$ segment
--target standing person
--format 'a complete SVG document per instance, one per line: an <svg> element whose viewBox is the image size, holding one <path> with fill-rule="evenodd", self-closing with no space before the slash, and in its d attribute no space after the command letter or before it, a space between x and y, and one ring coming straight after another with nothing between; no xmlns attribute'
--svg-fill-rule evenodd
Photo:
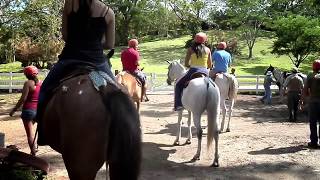
<svg viewBox="0 0 320 180"><path fill-rule="evenodd" d="M309 102L308 100L309 106L309 115L308 117L310 125L310 142L308 143L308 147L313 148L319 148L318 142L318 138L320 138L320 127L319 125L319 131L318 133L317 127L317 123L320 123L320 60L315 60L312 65L313 71L314 72L307 77L307 81L304 87L303 91L303 95L300 102L302 106L303 105L306 98L309 97Z"/></svg>
<svg viewBox="0 0 320 180"><path fill-rule="evenodd" d="M149 100L146 94L147 87L146 86L146 75L141 71L139 67L140 65L139 63L140 59L140 55L138 51L138 40L136 39L132 39L128 41L128 48L122 51L121 54L121 60L123 68L123 71L126 71L138 78L142 84L142 98L145 97L145 101L149 101Z"/></svg>
<svg viewBox="0 0 320 180"><path fill-rule="evenodd" d="M266 75L264 79L264 87L265 91L264 95L261 100L261 102L265 103L266 104L271 105L272 94L271 90L271 86L272 82L275 82L272 77L272 73L271 71L267 71Z"/></svg>
<svg viewBox="0 0 320 180"><path fill-rule="evenodd" d="M22 105L22 109L21 118L23 122L27 137L28 144L32 155L36 155L36 147L33 135L33 126L36 115L37 106L40 89L42 82L38 79L37 74L38 76L38 69L34 66L28 66L24 68L24 74L28 80L25 82L23 87L22 94L20 98L15 106L11 111L9 115L12 116Z"/></svg>
<svg viewBox="0 0 320 180"><path fill-rule="evenodd" d="M212 64L211 53L210 49L204 44L207 40L207 35L201 32L196 34L194 38L194 42L190 48L188 48L185 59L185 66L190 68L186 74L177 82L175 87L174 106L174 110L177 111L181 110L183 108L181 100L182 92L186 82L190 80L193 73L200 72L204 74L208 75L208 69L206 68L211 68Z"/></svg>
<svg viewBox="0 0 320 180"><path fill-rule="evenodd" d="M299 72L298 68L294 67L293 67L291 71L292 73L291 75L287 77L283 85L283 87L287 89L287 103L289 114L289 121L296 121L297 119L297 114L299 102L301 95L301 94L303 87L303 79L299 76Z"/></svg>
<svg viewBox="0 0 320 180"><path fill-rule="evenodd" d="M60 79L62 79L65 72L74 70L81 66L85 66L88 64L95 67L95 69L107 73L111 78L115 78L111 71L108 61L108 57L103 54L103 49L111 49L114 47L115 37L115 18L113 10L102 2L98 0L65 0L62 21L62 35L65 45L57 63L52 68L44 81L40 91L37 117L36 119L38 123L38 145L46 145L45 138L42 133L41 124L41 119L43 115L45 107L52 93L52 89L59 85Z"/></svg>
<svg viewBox="0 0 320 180"><path fill-rule="evenodd" d="M213 77L215 77L215 74L218 73L228 73L228 68L231 67L232 60L231 58L231 54L225 50L227 47L227 46L226 42L220 42L217 46L217 50L213 52L212 57L213 62L214 64L213 73Z"/></svg>

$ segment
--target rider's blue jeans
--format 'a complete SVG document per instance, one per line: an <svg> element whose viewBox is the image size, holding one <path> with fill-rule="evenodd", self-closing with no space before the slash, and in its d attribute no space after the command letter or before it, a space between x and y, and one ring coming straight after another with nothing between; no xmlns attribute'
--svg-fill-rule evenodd
<svg viewBox="0 0 320 180"><path fill-rule="evenodd" d="M174 108L176 111L177 107L183 107L181 99L182 95L183 88L185 87L187 81L190 81L192 74L197 73L195 72L200 72L208 75L208 70L205 68L190 68L188 72L177 82L175 86L174 97Z"/></svg>
<svg viewBox="0 0 320 180"><path fill-rule="evenodd" d="M270 85L264 85L265 93L262 99L262 101L263 99L265 103L270 104L271 104L272 94L271 90Z"/></svg>

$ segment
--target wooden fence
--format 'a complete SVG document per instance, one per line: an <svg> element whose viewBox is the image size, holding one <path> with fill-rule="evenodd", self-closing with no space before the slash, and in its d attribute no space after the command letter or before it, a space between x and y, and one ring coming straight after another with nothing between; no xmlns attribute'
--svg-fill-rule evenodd
<svg viewBox="0 0 320 180"><path fill-rule="evenodd" d="M264 75L248 75L246 76L237 76L237 78L239 82L239 92L252 92L257 94L264 91L263 84ZM9 90L7 91L12 94L13 90L21 90L25 81L25 77L24 77L23 73L0 73L0 90ZM168 86L166 82L167 75L165 74L148 73L147 75L148 85L148 92L151 93L159 93L157 92L172 93L173 91L174 86ZM41 72L39 76L40 76L40 79L44 79L44 78L47 74L47 72ZM276 85L272 85L271 88L274 91L278 90L277 89Z"/></svg>

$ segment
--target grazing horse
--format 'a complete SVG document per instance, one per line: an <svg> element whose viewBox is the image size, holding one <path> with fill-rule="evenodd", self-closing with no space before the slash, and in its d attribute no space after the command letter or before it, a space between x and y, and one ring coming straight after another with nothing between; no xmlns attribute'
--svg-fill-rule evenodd
<svg viewBox="0 0 320 180"><path fill-rule="evenodd" d="M120 84L126 88L130 96L136 104L136 106L139 113L140 107L140 103L142 102L143 96L142 87L141 83L139 83L136 77L129 73L125 71L123 71L116 75L116 81Z"/></svg>
<svg viewBox="0 0 320 180"><path fill-rule="evenodd" d="M227 108L226 107L226 102L228 99L230 103L228 111L228 121L227 125L226 132L230 132L230 120L232 115L234 103L235 103L236 98L238 90L238 82L235 76L223 73L217 73L214 79L215 79L215 82L219 88L220 92L220 99L221 97L220 104L220 108L222 111L222 118L220 132L222 132L224 128L225 121Z"/></svg>
<svg viewBox="0 0 320 180"><path fill-rule="evenodd" d="M218 126L219 122L219 112L220 94L218 88L213 81L206 77L199 77L191 80L188 85L183 91L182 98L182 103L184 107L188 110L189 114L188 119L189 137L186 143L191 143L192 134L191 133L191 114L192 112L193 120L194 124L197 130L198 146L197 151L192 160L193 161L200 160L201 146L202 134L203 132L201 126L201 116L206 109L207 113L207 117L208 125L207 129L208 133L207 138L207 145L208 149L211 145L214 138L215 142L215 147L214 160L211 166L217 167L219 166L218 157L218 150L219 128ZM167 81L169 85L171 82L176 81L184 75L185 69L178 61L174 61L171 63L167 61L170 64L168 68L168 74ZM176 145L178 145L181 134L181 128L182 110L180 110L178 116L178 130L176 139L174 143Z"/></svg>
<svg viewBox="0 0 320 180"><path fill-rule="evenodd" d="M54 94L47 104L44 114L41 126L48 145L62 155L70 180L94 180L97 172L105 162L109 167L109 176L111 180L126 179L138 179L140 169L141 151L141 134L139 117L134 104L128 95L115 86L120 86L115 83L104 86L100 86L99 91L95 88L88 74L82 74L63 81L61 85L56 89Z"/></svg>

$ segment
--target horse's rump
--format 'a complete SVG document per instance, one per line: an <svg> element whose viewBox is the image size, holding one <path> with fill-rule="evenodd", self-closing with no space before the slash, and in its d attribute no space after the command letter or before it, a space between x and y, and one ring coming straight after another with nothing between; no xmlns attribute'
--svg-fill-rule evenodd
<svg viewBox="0 0 320 180"><path fill-rule="evenodd" d="M223 96L221 97L227 97L231 99L236 99L238 88L238 83L237 79L233 76L229 74L225 73L217 73L215 77L215 81L217 84L220 90L220 92Z"/></svg>
<svg viewBox="0 0 320 180"><path fill-rule="evenodd" d="M110 175L111 179L127 179L127 177L132 177L136 179L139 173L141 153L141 137L139 117L131 99L118 88L114 85L110 84L105 87L100 87L100 91L96 90L87 74L70 78L62 83L57 89L47 106L44 116L42 125L46 139L51 147L62 154L70 179L79 179L79 177L93 177L106 160L110 167Z"/></svg>
<svg viewBox="0 0 320 180"><path fill-rule="evenodd" d="M132 97L135 102L140 101L141 101L142 95L142 90L141 83L138 78L133 75L132 74L125 71L122 72L116 75L116 81L120 84L124 86L127 90L129 95Z"/></svg>

